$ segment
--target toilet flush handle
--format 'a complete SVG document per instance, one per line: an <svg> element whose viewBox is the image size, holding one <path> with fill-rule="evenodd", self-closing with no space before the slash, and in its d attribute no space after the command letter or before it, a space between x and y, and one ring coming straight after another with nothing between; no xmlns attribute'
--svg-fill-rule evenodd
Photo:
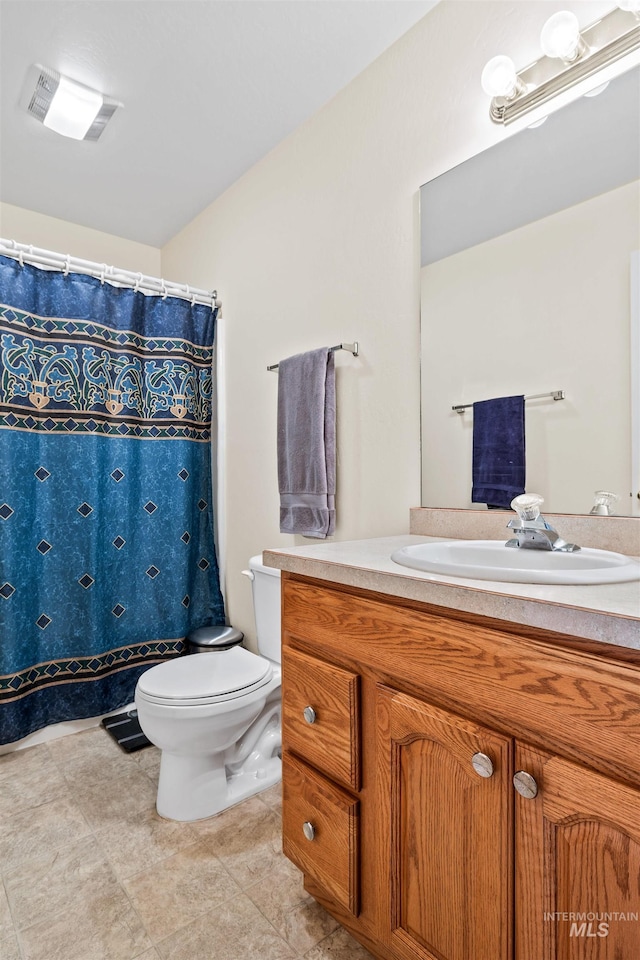
<svg viewBox="0 0 640 960"><path fill-rule="evenodd" d="M241 573L252 581L255 579L255 573L251 570L242 570Z"/></svg>

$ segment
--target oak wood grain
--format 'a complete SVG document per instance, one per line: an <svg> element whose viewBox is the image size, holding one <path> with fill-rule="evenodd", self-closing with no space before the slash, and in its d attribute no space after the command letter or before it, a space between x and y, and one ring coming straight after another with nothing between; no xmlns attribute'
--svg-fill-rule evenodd
<svg viewBox="0 0 640 960"><path fill-rule="evenodd" d="M380 804L380 814L391 824L388 886L390 898L390 944L404 960L468 960L475 957L509 960L511 955L512 799L510 790L512 741L472 722L390 689L381 689L379 698L380 776L387 786L386 804ZM472 765L472 756L480 751L491 758L494 769L491 777L479 777Z"/></svg>
<svg viewBox="0 0 640 960"><path fill-rule="evenodd" d="M578 765L520 743L516 752L516 766L532 774L538 783L538 795L533 799L516 798L516 960L636 960L640 955L640 792Z"/></svg>
<svg viewBox="0 0 640 960"><path fill-rule="evenodd" d="M331 581L321 580L281 570L281 580L292 579L301 584L305 583L322 588L327 586L335 593L341 592L368 600L373 599L398 609L410 609L452 622L469 624L497 630L505 634L523 635L553 647L559 646L619 662L640 666L640 649L621 646L604 638L597 640L576 636L547 628L528 626L516 622L417 600L394 596L367 589ZM638 621L631 617L620 617L624 619Z"/></svg>
<svg viewBox="0 0 640 960"><path fill-rule="evenodd" d="M359 908L359 801L292 756L285 754L283 758L283 851L305 874L309 874L338 904L356 916ZM311 841L306 838L302 829L305 822L312 823L316 835Z"/></svg>
<svg viewBox="0 0 640 960"><path fill-rule="evenodd" d="M283 711L296 720L284 724L285 771L284 834L310 846L286 818L306 793L329 802L339 795L338 811L355 804L357 829L346 868L338 852L305 862L285 838L285 852L304 870L305 888L381 960L614 960L639 960L638 923L617 931L618 940L562 934L562 924L541 921L541 910L590 898L593 891L612 891L612 902L630 904L640 893L636 824L640 823L640 673L637 653L468 615L291 575L283 575ZM318 695L327 698L331 731L343 730L336 749L330 737L309 740L300 718L305 704L295 699L313 677ZM476 799L481 780L465 768L468 751L475 748L495 757L502 787L492 806ZM545 794L544 816L517 795L510 781L515 750L519 767L528 764ZM291 749L316 767L315 771L287 753ZM357 883L357 915L353 911L353 877ZM513 945L513 883L517 876ZM490 822L486 834L477 824ZM519 814L514 832L514 806Z"/></svg>
<svg viewBox="0 0 640 960"><path fill-rule="evenodd" d="M283 699L282 720L284 741L288 749L297 753L326 773L357 791L360 780L360 737L359 678L357 674L291 649L285 646L282 659L283 681L287 694ZM309 724L304 717L305 707L312 707L315 713L315 721Z"/></svg>
<svg viewBox="0 0 640 960"><path fill-rule="evenodd" d="M420 611L289 579L284 582L285 642L339 661L343 667L361 671L404 691L428 697L431 702L528 741L634 783L640 781L640 674L634 666L583 652L544 644L527 637L433 616Z"/></svg>

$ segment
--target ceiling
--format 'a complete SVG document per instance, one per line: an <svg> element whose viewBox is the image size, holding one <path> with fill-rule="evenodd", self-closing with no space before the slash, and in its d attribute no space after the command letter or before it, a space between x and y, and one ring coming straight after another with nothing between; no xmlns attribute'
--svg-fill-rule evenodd
<svg viewBox="0 0 640 960"><path fill-rule="evenodd" d="M0 0L0 201L160 248L230 185L329 100L436 4L427 0L109 0ZM74 141L54 134L18 106L28 68L35 63L51 67L123 103L97 143Z"/></svg>

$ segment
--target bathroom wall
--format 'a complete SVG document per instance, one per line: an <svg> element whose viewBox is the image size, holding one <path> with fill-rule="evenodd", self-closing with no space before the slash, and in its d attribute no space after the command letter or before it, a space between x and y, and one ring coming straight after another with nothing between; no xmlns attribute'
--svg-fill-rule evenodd
<svg viewBox="0 0 640 960"><path fill-rule="evenodd" d="M234 624L254 638L249 582L239 574L253 553L303 540L279 534L275 438L277 374L266 372L266 366L294 353L343 341L360 340L361 357L337 353L338 443L337 540L382 536L408 531L409 508L420 503L419 227L418 193L419 185L524 126L514 124L506 132L489 122L487 98L480 89L480 70L491 56L506 51L520 67L539 57L539 32L546 19L559 9L574 9L585 24L612 8L611 2L502 2L498 0L444 0L318 113L254 167L162 249L162 272L205 289L215 285L223 301L226 381L225 500L226 551L224 557L228 614Z"/></svg>
<svg viewBox="0 0 640 960"><path fill-rule="evenodd" d="M161 277L161 254L158 248L125 239L6 203L0 203L0 237L84 259L116 266L135 272Z"/></svg>

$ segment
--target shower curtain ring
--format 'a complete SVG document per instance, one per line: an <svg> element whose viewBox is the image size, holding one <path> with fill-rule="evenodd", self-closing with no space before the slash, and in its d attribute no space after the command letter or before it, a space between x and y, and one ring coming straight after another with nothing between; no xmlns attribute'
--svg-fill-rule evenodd
<svg viewBox="0 0 640 960"><path fill-rule="evenodd" d="M165 284L164 279L161 279L161 287L162 299L164 300L167 298L168 294Z"/></svg>
<svg viewBox="0 0 640 960"><path fill-rule="evenodd" d="M138 273L137 276L136 282L134 287L134 291L135 293L139 292L140 285L142 282L143 277L142 273Z"/></svg>
<svg viewBox="0 0 640 960"><path fill-rule="evenodd" d="M19 252L18 260L19 258L19 263L21 267L24 267L24 259L23 252L21 249Z"/></svg>
<svg viewBox="0 0 640 960"><path fill-rule="evenodd" d="M67 277L69 273L70 267L70 255L66 255L66 260L64 272L64 276Z"/></svg>
<svg viewBox="0 0 640 960"><path fill-rule="evenodd" d="M100 279L101 285L104 285L105 281L105 276L107 268L107 264L105 262L102 266L101 274L100 275Z"/></svg>

